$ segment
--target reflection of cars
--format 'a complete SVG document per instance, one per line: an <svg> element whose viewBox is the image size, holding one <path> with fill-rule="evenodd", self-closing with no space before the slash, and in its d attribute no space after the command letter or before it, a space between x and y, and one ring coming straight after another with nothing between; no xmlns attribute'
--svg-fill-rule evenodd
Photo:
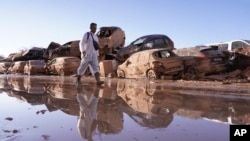
<svg viewBox="0 0 250 141"><path fill-rule="evenodd" d="M124 46L125 42L125 32L119 27L114 26L110 26L108 27L101 27L99 32L97 34L99 41L100 50L99 51L100 57L102 61L102 59L105 55L110 54L116 50L116 49Z"/></svg>
<svg viewBox="0 0 250 141"><path fill-rule="evenodd" d="M151 34L153 35L149 35L143 36L139 38L134 41L129 45L118 50L117 55L117 59L121 61L124 61L130 56L134 53L139 51L151 49L156 48L165 48L172 49L174 48L174 44L173 42L168 36L159 34Z"/></svg>
<svg viewBox="0 0 250 141"><path fill-rule="evenodd" d="M58 57L56 58L55 58L50 61L45 65L45 69L46 73L50 74L63 75L67 75L76 74L77 68L79 67L80 63L80 59L77 57Z"/></svg>
<svg viewBox="0 0 250 141"><path fill-rule="evenodd" d="M185 48L173 50L177 55L181 56L185 61L185 57L190 56L188 57L193 57L192 63L191 63L187 61L184 63L185 67L185 73L196 75L201 73L208 74L217 73L221 72L226 71L227 68L226 63L227 59L225 55L218 49L218 46L200 46L202 47L196 46L198 47Z"/></svg>
<svg viewBox="0 0 250 141"><path fill-rule="evenodd" d="M118 66L117 73L118 77L127 78L131 78L146 77L150 79L156 79L160 78L160 76L164 75L180 77L182 73L183 67L182 59L170 50L168 49L150 49L152 50L147 50L139 52L136 53L131 56L122 64Z"/></svg>
<svg viewBox="0 0 250 141"><path fill-rule="evenodd" d="M117 92L118 96L122 98L121 104L122 110L126 113L134 120L139 124L146 127L154 128L158 128L167 127L173 120L173 114L178 110L178 106L182 105L181 104L181 100L180 102L179 97L177 94L167 94L167 95L162 93L152 94L154 96L149 96L146 92L146 88L141 86L141 84L137 83L128 83L124 81L122 84L122 80L119 84Z"/></svg>

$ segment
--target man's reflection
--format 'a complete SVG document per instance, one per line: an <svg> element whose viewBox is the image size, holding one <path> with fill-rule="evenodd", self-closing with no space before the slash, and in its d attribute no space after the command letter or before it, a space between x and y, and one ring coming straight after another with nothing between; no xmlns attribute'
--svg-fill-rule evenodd
<svg viewBox="0 0 250 141"><path fill-rule="evenodd" d="M80 118L79 116L77 127L78 127L78 131L82 138L87 139L85 140L91 141L93 140L92 137L95 133L96 132L97 120L97 106L99 98L99 93L100 87L83 86L79 86L77 89L78 93L77 94L77 101L79 102L80 112Z"/></svg>

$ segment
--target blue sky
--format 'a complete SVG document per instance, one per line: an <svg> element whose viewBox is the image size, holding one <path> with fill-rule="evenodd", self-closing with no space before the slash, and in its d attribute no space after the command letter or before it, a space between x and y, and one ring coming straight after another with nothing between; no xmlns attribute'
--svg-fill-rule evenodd
<svg viewBox="0 0 250 141"><path fill-rule="evenodd" d="M61 44L74 40L78 40L82 38L83 33L89 30L89 23L96 22L98 27L105 26L119 26L126 32L126 45L141 36L156 33L168 35L174 42L176 48L190 47L196 45L224 41L228 41L236 39L250 39L250 15L250 1L248 0L104 0L29 0L1 0L0 9L0 55L8 56L10 53L17 52L22 49L27 49L35 46L46 48L52 40Z"/></svg>

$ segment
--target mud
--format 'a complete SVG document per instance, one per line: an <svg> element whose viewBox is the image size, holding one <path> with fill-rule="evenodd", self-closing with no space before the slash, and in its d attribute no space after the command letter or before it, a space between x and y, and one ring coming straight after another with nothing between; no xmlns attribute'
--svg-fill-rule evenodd
<svg viewBox="0 0 250 141"><path fill-rule="evenodd" d="M43 76L7 75L0 75L0 140L6 141L9 140L25 140L29 141L38 140L72 140L76 141L89 140L118 140L125 141L134 140L149 141L182 140L191 141L195 140L212 141L225 141L229 140L229 125L234 124L250 124L250 91L249 89L250 83L225 83L222 81L196 81L174 80L158 80L150 81L146 79L128 79L102 78L106 83L101 87L96 87L95 80L91 77L86 77L81 80L82 84L78 87L75 86L75 77Z"/></svg>

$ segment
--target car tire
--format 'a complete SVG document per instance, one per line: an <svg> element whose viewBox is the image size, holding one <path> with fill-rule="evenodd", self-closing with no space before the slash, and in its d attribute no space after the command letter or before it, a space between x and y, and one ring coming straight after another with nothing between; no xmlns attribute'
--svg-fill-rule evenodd
<svg viewBox="0 0 250 141"><path fill-rule="evenodd" d="M155 71L151 69L152 70L148 70L147 73L147 77L149 80L153 80L158 79L158 76Z"/></svg>
<svg viewBox="0 0 250 141"><path fill-rule="evenodd" d="M184 75L185 79L190 80L196 79L195 78L198 72L196 67L194 66L190 66L186 69L185 76Z"/></svg>

